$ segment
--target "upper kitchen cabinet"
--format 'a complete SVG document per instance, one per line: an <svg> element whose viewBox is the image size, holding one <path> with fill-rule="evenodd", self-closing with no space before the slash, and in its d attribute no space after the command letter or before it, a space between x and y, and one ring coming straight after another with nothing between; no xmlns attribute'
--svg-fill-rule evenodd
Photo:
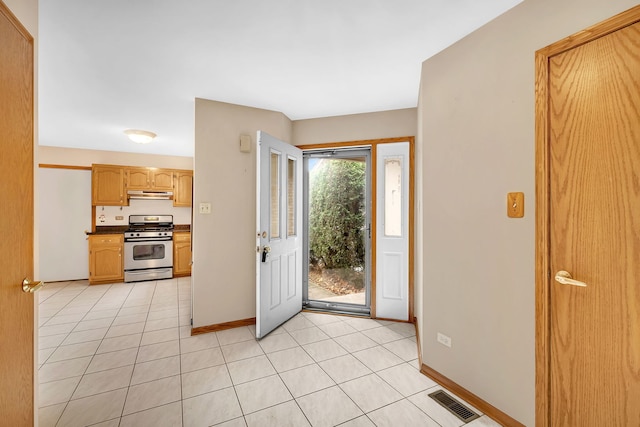
<svg viewBox="0 0 640 427"><path fill-rule="evenodd" d="M134 190L152 190L169 191L173 190L173 170L138 167L128 167L126 170L126 175L127 189Z"/></svg>
<svg viewBox="0 0 640 427"><path fill-rule="evenodd" d="M106 165L92 165L92 205L107 206L118 206L127 205L127 201L124 190L125 176L125 168L120 166Z"/></svg>
<svg viewBox="0 0 640 427"><path fill-rule="evenodd" d="M182 171L174 171L174 198L173 205L177 207L190 207L192 204L192 190L193 172L191 171L182 170Z"/></svg>

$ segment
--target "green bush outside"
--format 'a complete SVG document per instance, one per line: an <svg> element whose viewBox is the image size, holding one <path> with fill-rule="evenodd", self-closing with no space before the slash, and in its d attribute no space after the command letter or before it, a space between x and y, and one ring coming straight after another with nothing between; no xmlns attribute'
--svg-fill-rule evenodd
<svg viewBox="0 0 640 427"><path fill-rule="evenodd" d="M310 247L310 262L316 267L326 269L347 269L344 274L351 276L356 271L361 272L364 265L365 248L363 239L365 231L365 163L360 161L333 159L328 161L323 159L313 168L310 174Z"/></svg>

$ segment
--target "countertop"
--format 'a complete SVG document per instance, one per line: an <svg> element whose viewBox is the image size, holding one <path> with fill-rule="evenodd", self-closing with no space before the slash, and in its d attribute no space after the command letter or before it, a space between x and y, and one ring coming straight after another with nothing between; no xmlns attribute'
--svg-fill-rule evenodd
<svg viewBox="0 0 640 427"><path fill-rule="evenodd" d="M96 232L85 231L86 235L92 235L115 234L122 234L128 230L129 226L96 226ZM190 232L190 224L175 224L173 232Z"/></svg>

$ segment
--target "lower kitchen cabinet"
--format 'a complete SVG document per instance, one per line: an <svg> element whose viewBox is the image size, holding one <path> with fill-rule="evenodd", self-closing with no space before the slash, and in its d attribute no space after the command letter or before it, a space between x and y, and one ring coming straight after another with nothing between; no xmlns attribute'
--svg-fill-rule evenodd
<svg viewBox="0 0 640 427"><path fill-rule="evenodd" d="M123 251L123 234L100 234L88 236L89 246L89 284L120 282L124 280Z"/></svg>
<svg viewBox="0 0 640 427"><path fill-rule="evenodd" d="M191 259L192 255L191 248L191 236L190 232L173 232L173 239L174 257L173 262L173 277L187 276L191 276Z"/></svg>

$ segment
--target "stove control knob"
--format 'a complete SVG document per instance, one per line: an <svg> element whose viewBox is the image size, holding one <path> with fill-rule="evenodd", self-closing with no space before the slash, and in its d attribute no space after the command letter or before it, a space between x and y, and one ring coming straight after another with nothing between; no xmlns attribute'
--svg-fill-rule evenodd
<svg viewBox="0 0 640 427"><path fill-rule="evenodd" d="M140 236L140 233L136 233L136 236Z"/></svg>

